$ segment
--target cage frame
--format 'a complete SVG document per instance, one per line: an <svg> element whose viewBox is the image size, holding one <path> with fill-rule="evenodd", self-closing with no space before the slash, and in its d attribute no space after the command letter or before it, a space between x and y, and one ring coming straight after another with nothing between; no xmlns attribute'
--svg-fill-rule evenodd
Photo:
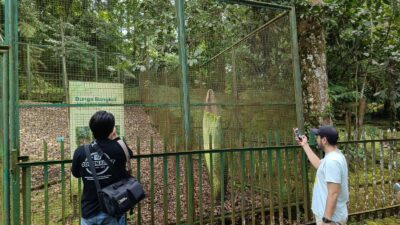
<svg viewBox="0 0 400 225"><path fill-rule="evenodd" d="M4 162L3 173L4 183L1 189L6 197L2 199L3 211L2 209L3 219L2 224L20 224L20 211L19 204L20 200L19 189L20 181L17 163L19 162L19 109L18 64L18 0L4 0L4 27L5 33L4 41L0 47L0 54L2 54L1 68L2 82L2 118L3 137L1 137L3 144L3 152L1 152ZM252 7L261 7L284 11L289 14L290 24L292 61L294 84L297 124L300 129L304 131L304 123L302 91L298 39L295 7L266 2L247 0L216 0L223 3L246 5ZM181 73L182 96L181 99L185 145L187 151L191 145L191 126L189 90L188 61L186 39L185 14L185 0L175 0L176 14L178 33L179 62ZM188 209L189 215L193 209Z"/></svg>

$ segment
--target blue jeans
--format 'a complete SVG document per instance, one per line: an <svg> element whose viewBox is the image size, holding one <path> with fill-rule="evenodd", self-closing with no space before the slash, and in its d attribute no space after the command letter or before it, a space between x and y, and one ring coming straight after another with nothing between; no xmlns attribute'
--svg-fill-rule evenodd
<svg viewBox="0 0 400 225"><path fill-rule="evenodd" d="M81 220L81 225L125 225L125 218L124 214L118 221L117 218L111 216L103 212L101 212L96 215L92 217L87 219L83 218Z"/></svg>

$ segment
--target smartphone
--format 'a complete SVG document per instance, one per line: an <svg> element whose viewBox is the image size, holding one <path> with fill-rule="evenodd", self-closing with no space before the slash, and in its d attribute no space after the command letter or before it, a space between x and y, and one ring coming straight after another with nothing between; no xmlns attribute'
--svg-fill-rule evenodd
<svg viewBox="0 0 400 225"><path fill-rule="evenodd" d="M396 193L399 192L400 192L400 183L395 183L394 188L394 189Z"/></svg>
<svg viewBox="0 0 400 225"><path fill-rule="evenodd" d="M297 127L296 129L295 127L294 132L296 136L299 140L302 140L301 136L302 136L299 129Z"/></svg>

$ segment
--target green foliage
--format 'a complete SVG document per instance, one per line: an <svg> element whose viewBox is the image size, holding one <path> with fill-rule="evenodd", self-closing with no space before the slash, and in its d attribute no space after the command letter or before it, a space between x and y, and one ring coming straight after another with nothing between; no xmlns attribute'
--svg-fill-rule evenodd
<svg viewBox="0 0 400 225"><path fill-rule="evenodd" d="M339 103L348 102L353 102L356 100L357 96L358 93L354 90L353 90L346 86L338 84L331 84L329 87L329 92L330 100L334 103L336 103L341 102Z"/></svg>
<svg viewBox="0 0 400 225"><path fill-rule="evenodd" d="M390 111L390 115L394 120L400 113L399 89L400 85L400 42L398 38L400 30L400 15L399 8L400 2L395 0L326 0L322 1L300 0L282 0L275 3L296 5L298 20L316 19L324 25L326 37L327 69L329 80L331 102L335 108L347 107L363 94L367 97L367 102L373 102L379 104L385 103L385 111ZM310 2L322 2L314 6ZM353 103L351 107L357 107Z"/></svg>
<svg viewBox="0 0 400 225"><path fill-rule="evenodd" d="M382 219L371 220L367 220L366 219L365 224L370 225L395 225L400 223L400 219L395 217L389 217Z"/></svg>
<svg viewBox="0 0 400 225"><path fill-rule="evenodd" d="M375 1L341 1L331 0L327 2L322 15L327 30L327 44L328 72L330 76L330 82L331 96L336 107L349 101L355 102L355 96L361 96L362 89L369 102L383 103L390 101L387 107L396 107L400 106L398 96L400 93L398 86L400 80L399 67L400 57L399 59L400 45L398 35L400 28L400 19L398 9L398 1L385 1L381 0Z"/></svg>
<svg viewBox="0 0 400 225"><path fill-rule="evenodd" d="M372 113L377 113L383 111L384 107L384 104L379 103L375 102L368 104L367 107L367 112Z"/></svg>

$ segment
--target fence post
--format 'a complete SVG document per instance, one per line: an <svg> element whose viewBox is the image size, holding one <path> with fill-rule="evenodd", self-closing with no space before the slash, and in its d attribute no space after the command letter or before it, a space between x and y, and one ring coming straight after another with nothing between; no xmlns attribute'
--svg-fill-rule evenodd
<svg viewBox="0 0 400 225"><path fill-rule="evenodd" d="M281 154L282 149L280 148L279 148L275 150L277 166L278 184L278 207L279 223L282 224L283 224L283 192L282 194L283 188L283 166ZM277 147L281 147L281 141L280 134L277 132L275 132L275 139L276 145Z"/></svg>
<svg viewBox="0 0 400 225"><path fill-rule="evenodd" d="M273 194L271 190L273 189L273 177L274 173L272 149L268 149L267 154L267 163L268 177L269 201L269 208L270 216L269 214L270 220L270 224L274 224L275 223L274 208ZM272 142L272 133L270 130L267 135L267 146L271 146Z"/></svg>
<svg viewBox="0 0 400 225"><path fill-rule="evenodd" d="M66 217L65 213L66 209L65 208L66 196L66 192L65 173L65 166L64 161L61 165L61 193L62 209L61 207L62 224L65 225L66 223ZM64 155L65 151L64 144L64 138L62 137L60 137L56 140L60 143L60 148L61 158L62 162L65 158Z"/></svg>
<svg viewBox="0 0 400 225"><path fill-rule="evenodd" d="M155 197L154 178L154 157L151 157L150 160L150 202L151 220L151 224L154 225L155 223L154 201ZM153 154L154 152L154 141L152 135L150 138L150 154Z"/></svg>
<svg viewBox="0 0 400 225"><path fill-rule="evenodd" d="M11 159L12 157L11 166L11 189L12 203L9 199L9 193L6 198L6 207L9 211L6 214L5 225L12 224L20 225L19 186L19 169L16 165L18 160L19 148L19 128L18 95L18 16L18 0L5 0L4 5L5 12L4 21L5 44L10 46L7 57L8 57L7 66L9 72L3 75L8 76L8 83L2 84L8 87L8 98L6 102L8 103L8 117L6 118L10 123L6 125L9 127L9 131L7 139L9 140L9 148L5 149L5 151L11 151ZM4 186L5 191L9 192L9 187ZM10 202L12 205L12 209L10 209ZM8 175L3 178L8 178ZM10 218L10 213L13 218Z"/></svg>
<svg viewBox="0 0 400 225"><path fill-rule="evenodd" d="M180 195L180 156L178 155L176 155L175 160L175 166L176 186L176 225L179 225L181 222L181 214ZM178 149L179 141L177 136L176 135L174 140L175 142L175 152L178 152Z"/></svg>
<svg viewBox="0 0 400 225"><path fill-rule="evenodd" d="M9 184L10 179L9 166L10 162L9 161L9 109L8 110L9 103L8 76L8 67L6 66L8 61L7 55L3 54L1 63L2 65L1 71L2 77L2 91L1 95L2 99L1 112L2 117L1 120L2 136L2 158L2 185L1 189L3 198L1 199L2 209L2 224L6 225L10 225L10 211L11 213L10 204L10 188ZM8 4L6 0L4 4ZM7 10L6 13L7 16Z"/></svg>
<svg viewBox="0 0 400 225"><path fill-rule="evenodd" d="M163 198L162 202L163 208L163 223L164 225L168 225L168 160L167 156L163 156ZM165 137L163 141L163 146L164 150L163 153L168 153L167 140Z"/></svg>
<svg viewBox="0 0 400 225"><path fill-rule="evenodd" d="M308 187L309 181L308 165L307 161L307 157L305 153L302 149L300 149L301 153L301 166L303 182L304 193L303 194L304 202L305 220L308 221L310 220L311 210L310 205L311 207L310 196L310 192ZM316 145L316 138L314 134L310 132L309 138L310 136L310 141L309 139L310 146L312 146Z"/></svg>
<svg viewBox="0 0 400 225"><path fill-rule="evenodd" d="M307 162L307 158L303 150L302 153L302 158L301 162L302 168L303 182L304 194L304 204L305 218L307 222L310 218L309 214L310 210L310 194L308 186L309 181L308 174Z"/></svg>
<svg viewBox="0 0 400 225"><path fill-rule="evenodd" d="M49 166L48 164L44 164L43 169L44 191L44 223L45 225L49 225L49 182ZM43 155L44 153L43 159L45 162L48 161L48 145L46 141L43 141Z"/></svg>
<svg viewBox="0 0 400 225"><path fill-rule="evenodd" d="M137 224L141 224L142 222L141 204L139 203L137 206ZM137 136L136 145L137 151L137 155L140 155L141 153L141 140L139 136ZM141 171L140 164L140 158L138 158L137 161L137 178L140 183L140 169Z"/></svg>
<svg viewBox="0 0 400 225"><path fill-rule="evenodd" d="M11 180L12 200L12 224L19 225L20 223L20 190L19 192L20 186L20 173L18 165L17 166L18 160L18 150L16 149L12 149L11 152Z"/></svg>
<svg viewBox="0 0 400 225"><path fill-rule="evenodd" d="M31 223L31 166L27 166L22 168L22 185L23 213L23 224L26 225L30 225ZM25 162L29 161L29 156L24 156L26 157L20 157L21 161Z"/></svg>

